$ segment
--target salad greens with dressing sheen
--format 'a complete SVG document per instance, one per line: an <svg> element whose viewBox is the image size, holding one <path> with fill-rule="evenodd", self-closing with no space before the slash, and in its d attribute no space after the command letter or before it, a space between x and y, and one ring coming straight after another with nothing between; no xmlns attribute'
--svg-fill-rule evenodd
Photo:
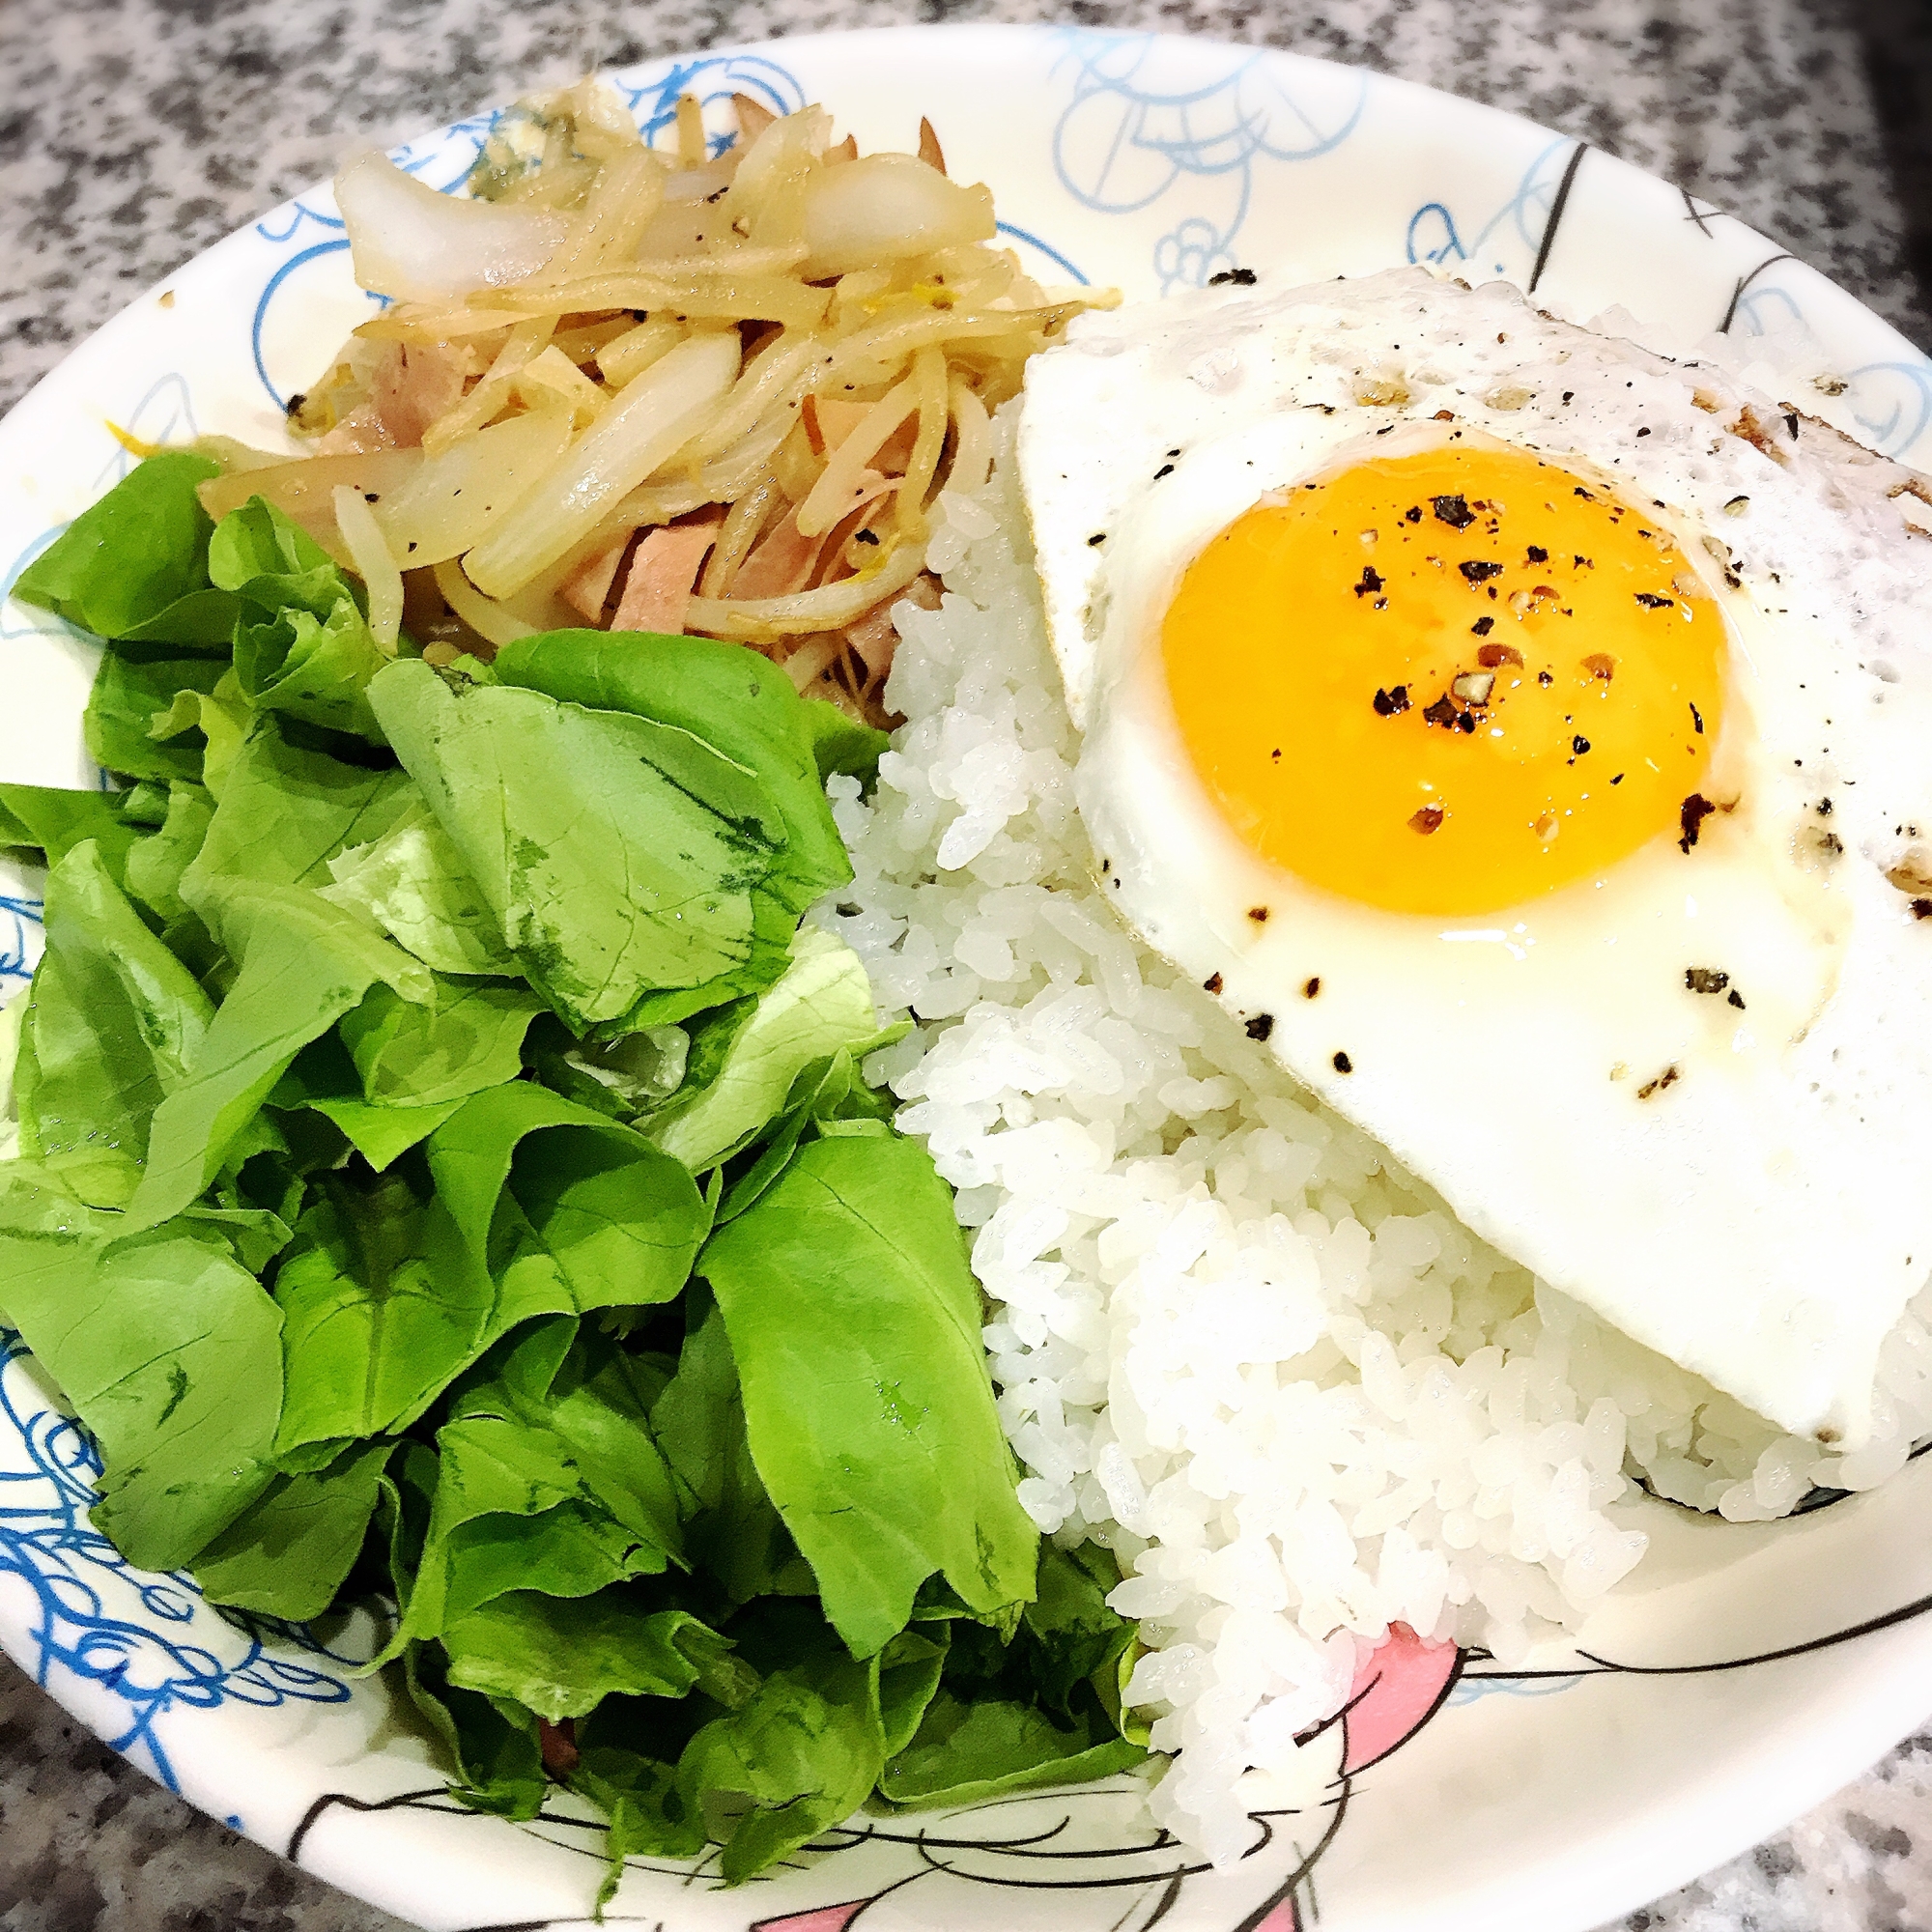
<svg viewBox="0 0 1932 1932"><path fill-rule="evenodd" d="M108 642L84 721L89 750L127 788L94 793L0 784L0 841L45 855L46 950L26 1000L6 1010L18 1146L0 1165L0 1308L76 1408L104 1459L94 1520L138 1567L190 1570L212 1603L297 1621L361 1600L394 1607L383 1655L449 1752L456 1795L477 1808L527 1819L558 1780L604 1807L611 1856L696 1857L714 1843L727 1882L781 1860L861 1806L953 1803L1125 1769L1145 1754L1122 1721L1132 1630L1104 1602L1120 1574L1106 1550L1044 1545L1018 1505L951 1191L860 1068L887 1041L858 957L801 915L851 874L823 789L829 771L865 771L884 743L747 648L702 639L582 631L541 634L443 668L377 646L358 582L261 497L213 525L196 496L214 461L175 450L146 460L28 568L14 591Z"/></svg>

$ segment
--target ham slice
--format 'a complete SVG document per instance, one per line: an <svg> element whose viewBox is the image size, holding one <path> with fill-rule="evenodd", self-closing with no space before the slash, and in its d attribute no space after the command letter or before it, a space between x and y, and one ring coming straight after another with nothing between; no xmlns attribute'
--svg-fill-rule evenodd
<svg viewBox="0 0 1932 1932"><path fill-rule="evenodd" d="M419 447L425 430L463 399L468 358L438 346L394 343L378 367L370 399L397 447Z"/></svg>
<svg viewBox="0 0 1932 1932"><path fill-rule="evenodd" d="M704 561L715 543L724 519L723 508L714 507L687 519L649 531L633 554L617 610L610 627L614 631L639 631L682 635L688 603Z"/></svg>
<svg viewBox="0 0 1932 1932"><path fill-rule="evenodd" d="M797 530L795 509L748 555L729 587L732 599L754 599L793 594L812 582L823 559L836 544L843 545L852 517L888 498L897 487L897 480L868 469L861 471L850 499L827 530L814 537L805 537Z"/></svg>
<svg viewBox="0 0 1932 1932"><path fill-rule="evenodd" d="M594 554L558 587L557 595L593 626L601 623L604 607L633 533L627 533L607 549Z"/></svg>

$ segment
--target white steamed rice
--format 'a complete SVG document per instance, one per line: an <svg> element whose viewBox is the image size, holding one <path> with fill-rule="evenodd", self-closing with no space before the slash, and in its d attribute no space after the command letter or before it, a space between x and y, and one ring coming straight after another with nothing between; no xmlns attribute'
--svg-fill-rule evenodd
<svg viewBox="0 0 1932 1932"><path fill-rule="evenodd" d="M1932 1424L1932 1297L1916 1302L1883 1354L1873 1441L1848 1456L1789 1435L1611 1329L1482 1243L1376 1145L1309 1096L1211 1001L1126 933L1097 891L1071 787L1077 747L1047 647L1020 506L1005 461L981 494L945 497L930 556L949 592L937 612L906 608L888 699L905 718L869 801L844 778L833 789L858 877L819 917L859 951L884 1009L911 1008L921 1024L869 1065L904 1101L899 1125L925 1138L974 1236L973 1264L993 1304L986 1337L1006 1428L1026 1471L1019 1497L1043 1531L1114 1548L1126 1578L1112 1601L1143 1625L1130 1699L1158 1713L1152 1742L1180 1757L1151 1797L1162 1824L1222 1861L1246 1849L1244 1773L1291 1775L1296 1736L1342 1706L1362 1647L1398 1623L1517 1662L1579 1620L1645 1553L1636 1486L1738 1521L1786 1515L1813 1486L1864 1490L1894 1472Z"/></svg>

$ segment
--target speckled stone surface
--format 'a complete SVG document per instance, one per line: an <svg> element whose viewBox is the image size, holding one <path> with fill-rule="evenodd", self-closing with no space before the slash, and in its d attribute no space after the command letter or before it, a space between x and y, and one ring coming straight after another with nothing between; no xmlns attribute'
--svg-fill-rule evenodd
<svg viewBox="0 0 1932 1932"><path fill-rule="evenodd" d="M351 144L403 138L496 99L575 77L584 67L789 33L920 20L1072 18L1273 43L1389 71L1529 115L1665 176L1737 213L1839 280L1922 344L1932 340L1932 317L1904 268L1903 236L1858 36L1837 0L0 0L0 409L139 291L275 201L325 174ZM86 1735L11 1666L0 1662L0 1932L391 1932L398 1922L336 1893L189 1810ZM1932 1733L1775 1839L1626 1921L1630 1932L1932 1932Z"/></svg>

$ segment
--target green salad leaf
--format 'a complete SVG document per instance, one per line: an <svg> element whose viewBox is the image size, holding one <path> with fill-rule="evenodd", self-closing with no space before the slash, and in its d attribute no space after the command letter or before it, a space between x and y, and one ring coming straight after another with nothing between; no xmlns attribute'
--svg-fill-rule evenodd
<svg viewBox="0 0 1932 1932"><path fill-rule="evenodd" d="M828 1618L857 1656L871 1656L907 1624L919 1586L937 1572L974 1612L992 1612L1033 1596L1037 1534L1015 1499L1011 1465L986 1377L978 1299L945 1186L923 1150L899 1138L841 1137L810 1142L756 1204L712 1237L698 1264L717 1295L742 1381L751 1452L787 1528L815 1573ZM812 1283L810 1313L800 1320L798 1283Z"/></svg>
<svg viewBox="0 0 1932 1932"><path fill-rule="evenodd" d="M808 923L796 933L785 972L763 994L713 1013L694 1035L686 1081L679 1093L653 1113L645 1129L652 1140L695 1171L702 1171L738 1151L784 1108L794 1082L807 1067L842 1050L856 1058L901 1036L904 1028L880 1029L866 970L849 946Z"/></svg>
<svg viewBox="0 0 1932 1932"><path fill-rule="evenodd" d="M212 535L209 573L216 586L233 594L242 610L233 637L235 670L242 693L254 707L382 743L381 733L365 697L369 681L387 660L368 629L364 602L351 580L312 537L259 496L226 516Z"/></svg>
<svg viewBox="0 0 1932 1932"><path fill-rule="evenodd" d="M393 823L381 837L341 850L327 862L332 884L319 888L322 897L357 913L438 972L459 975L512 975L518 971L516 959L505 945L496 917L469 875L457 849L413 785Z"/></svg>
<svg viewBox="0 0 1932 1932"><path fill-rule="evenodd" d="M374 644L363 587L303 530L259 497L213 524L198 498L210 460L177 452L144 462L28 569L25 593L107 640L84 722L90 748L125 791L0 786L0 842L46 858L46 946L28 994L0 1009L0 1096L12 1156L0 1159L0 1303L101 1454L95 1521L133 1565L190 1569L211 1602L291 1621L365 1607L387 1628L380 1659L442 1750L456 1800L497 1816L531 1819L559 1782L604 1810L610 1892L628 1855L695 1859L711 1843L728 1884L783 1861L865 1804L958 1803L1131 1767L1148 1733L1122 1701L1135 1652L1107 1551L1044 1546L1018 1502L952 1193L863 1068L906 1024L882 1024L860 958L806 914L852 878L825 781L874 777L885 736L795 691L783 668L742 645L655 635L554 631L435 668L406 638L392 659Z"/></svg>
<svg viewBox="0 0 1932 1932"><path fill-rule="evenodd" d="M421 663L398 663L382 673L370 692L379 718L494 914L500 938L563 1018L580 1029L625 1014L644 992L660 987L695 987L745 962L752 944L750 886L769 868L769 852L682 791L650 761L648 738L621 714L594 711L521 688L448 682Z"/></svg>
<svg viewBox="0 0 1932 1932"><path fill-rule="evenodd" d="M103 658L83 717L84 739L89 753L103 768L136 779L164 782L201 780L206 734L174 716L184 693L195 697L213 692L227 672L221 661L206 658L133 660L110 650Z"/></svg>
<svg viewBox="0 0 1932 1932"><path fill-rule="evenodd" d="M86 1208L30 1161L0 1166L0 1267L7 1318L52 1375L102 1450L104 1464L93 1520L137 1567L167 1571L186 1564L272 1480L269 1456L281 1395L280 1317L274 1303L213 1228L183 1226L129 1236L120 1232L124 1217Z"/></svg>
<svg viewBox="0 0 1932 1932"><path fill-rule="evenodd" d="M62 1171L69 1186L94 1207L125 1208L142 1176L155 1113L168 1094L184 1086L213 1016L213 1003L188 972L128 904L91 840L75 847L51 869L46 886L47 946L36 974L14 1077L22 1153Z"/></svg>
<svg viewBox="0 0 1932 1932"><path fill-rule="evenodd" d="M21 574L10 593L23 602L44 608L102 639L213 649L225 655L238 612L236 600L212 586L207 565L213 526L198 499L197 485L221 473L218 463L190 451L164 451L139 464L113 490L81 515Z"/></svg>
<svg viewBox="0 0 1932 1932"><path fill-rule="evenodd" d="M0 785L0 845L41 851L50 867L83 841L94 841L110 874L121 879L128 855L141 836L141 827L125 814L124 793L20 785Z"/></svg>

